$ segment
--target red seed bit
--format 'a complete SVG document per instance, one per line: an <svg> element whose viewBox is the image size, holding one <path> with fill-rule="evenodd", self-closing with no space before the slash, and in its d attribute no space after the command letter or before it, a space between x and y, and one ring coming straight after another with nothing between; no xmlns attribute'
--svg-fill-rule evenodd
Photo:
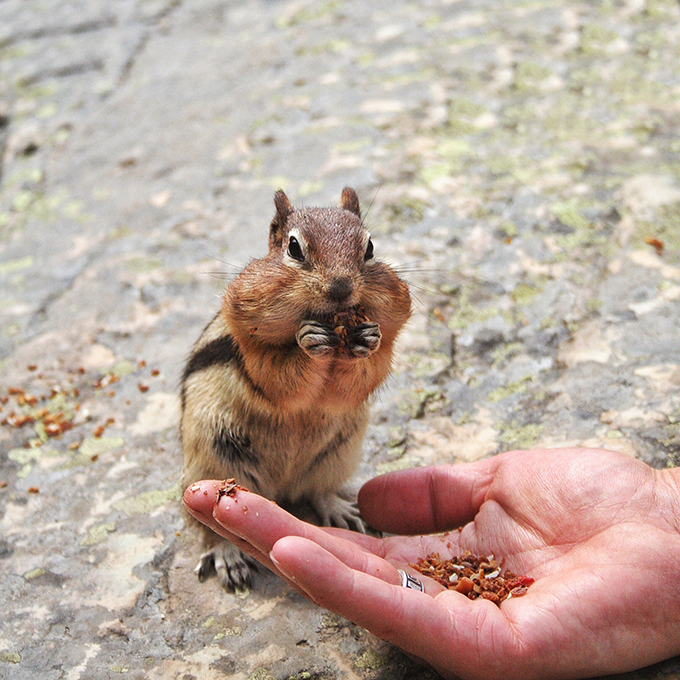
<svg viewBox="0 0 680 680"><path fill-rule="evenodd" d="M506 586L510 589L516 588L521 586L524 587L528 587L534 583L534 579L529 577L523 576L517 576L506 581Z"/></svg>
<svg viewBox="0 0 680 680"><path fill-rule="evenodd" d="M662 241L655 237L647 236L645 239L645 243L652 246L654 248L657 255L660 256L663 254L664 249L664 245Z"/></svg>
<svg viewBox="0 0 680 680"><path fill-rule="evenodd" d="M141 383L139 383L138 386L139 391L143 393L147 392L149 390L149 386L145 384Z"/></svg>

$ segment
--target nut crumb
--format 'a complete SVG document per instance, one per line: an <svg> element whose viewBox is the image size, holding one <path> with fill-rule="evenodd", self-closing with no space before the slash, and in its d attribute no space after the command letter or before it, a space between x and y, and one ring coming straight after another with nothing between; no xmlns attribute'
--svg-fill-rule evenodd
<svg viewBox="0 0 680 680"><path fill-rule="evenodd" d="M239 490L248 492L250 490L238 484L237 485L235 478L225 479L222 485L218 490L216 496L215 502L217 503L224 496L234 497Z"/></svg>

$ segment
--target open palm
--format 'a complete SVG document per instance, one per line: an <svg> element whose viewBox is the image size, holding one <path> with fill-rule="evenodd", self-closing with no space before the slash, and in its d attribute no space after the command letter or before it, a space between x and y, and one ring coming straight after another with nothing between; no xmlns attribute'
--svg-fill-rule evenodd
<svg viewBox="0 0 680 680"><path fill-rule="evenodd" d="M622 454L594 449L564 449L544 451L510 452L474 464L412 469L377 478L364 485L358 497L363 516L373 527L396 535L384 539L306 525L263 498L241 492L213 507L217 482L205 482L188 490L184 497L190 512L289 580L303 594L428 662L443 675L470 678L585 677L634 669L680 653L680 486L676 471L656 471ZM474 554L493 555L509 569L536 579L524 597L507 599L500 607L482 599L473 601L426 578L426 594L399 587L398 567L415 572L408 565L434 551L448 558L468 549ZM207 497L196 489L210 489Z"/></svg>

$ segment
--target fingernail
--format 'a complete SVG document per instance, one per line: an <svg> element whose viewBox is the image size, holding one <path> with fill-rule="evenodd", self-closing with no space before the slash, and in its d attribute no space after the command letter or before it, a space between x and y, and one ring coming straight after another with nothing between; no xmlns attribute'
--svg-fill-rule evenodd
<svg viewBox="0 0 680 680"><path fill-rule="evenodd" d="M297 580L273 555L270 551L269 556L272 562L281 573L285 577L290 580L294 582Z"/></svg>
<svg viewBox="0 0 680 680"><path fill-rule="evenodd" d="M200 505L200 498L197 499L196 495L203 491L203 496L208 494L207 490L203 490L199 483L193 484L185 490L182 499L183 503L190 509L192 513L197 514L205 515L205 513L200 511L196 508L196 504Z"/></svg>

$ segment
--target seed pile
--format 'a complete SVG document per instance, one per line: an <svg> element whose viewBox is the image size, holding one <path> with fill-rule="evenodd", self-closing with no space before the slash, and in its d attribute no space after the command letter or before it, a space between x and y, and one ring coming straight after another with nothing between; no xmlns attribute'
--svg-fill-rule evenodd
<svg viewBox="0 0 680 680"><path fill-rule="evenodd" d="M9 387L5 394L0 393L0 424L15 430L31 424L42 441L48 438L58 438L67 431L75 427L75 416L81 409L82 397L92 397L92 387L95 392L104 391L109 398L115 396L113 385L121 380L120 376L112 372L101 375L93 380L86 375L86 369L81 367L71 372L71 376L59 383L41 373L30 376L31 389ZM104 423L96 427L93 433L94 437L101 437L105 429L115 423L113 418L107 418ZM129 371L136 374L146 367L146 360L142 360ZM145 392L150 389L147 382L138 382L139 392ZM32 364L27 367L31 374L38 370L37 364ZM150 371L151 377L158 377L161 371L155 368ZM88 416L80 421L90 420ZM26 446L32 446L27 441Z"/></svg>
<svg viewBox="0 0 680 680"><path fill-rule="evenodd" d="M51 407L58 397L74 399L79 395L79 390L75 388L64 390L53 388L47 393L43 393L38 396L20 388L10 387L7 391L7 395L0 397L0 411L6 406L11 410L0 419L0 425L18 428L28 425L41 424L45 437L58 437L66 431L74 427L72 422L73 414L61 409ZM38 405L49 402L50 408ZM14 407L9 401L14 400Z"/></svg>
<svg viewBox="0 0 680 680"><path fill-rule="evenodd" d="M448 560L442 559L439 553L433 553L424 558L420 558L417 563L410 565L422 574L431 578L450 590L455 590L473 600L479 598L486 599L498 605L510 597L519 597L526 594L528 587L534 582L532 578L515 574L501 568L493 556L484 557L474 555L467 550L462 556L456 556Z"/></svg>

